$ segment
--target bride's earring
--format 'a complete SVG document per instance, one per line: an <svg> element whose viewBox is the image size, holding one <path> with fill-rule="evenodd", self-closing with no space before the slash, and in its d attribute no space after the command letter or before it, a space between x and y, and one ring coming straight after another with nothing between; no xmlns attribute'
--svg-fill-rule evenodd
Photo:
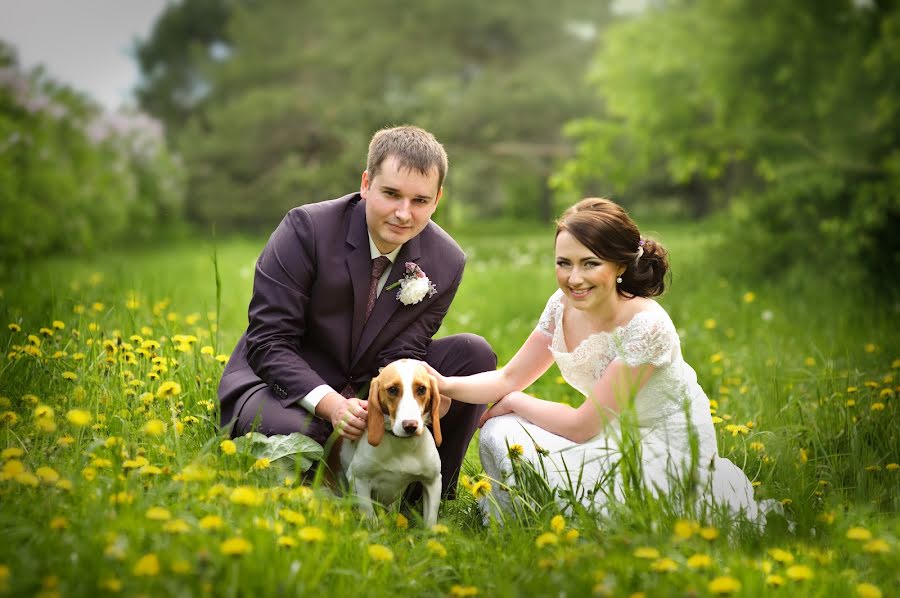
<svg viewBox="0 0 900 598"><path fill-rule="evenodd" d="M622 282L622 277L620 276L619 275L616 279L617 284L621 284Z"/></svg>

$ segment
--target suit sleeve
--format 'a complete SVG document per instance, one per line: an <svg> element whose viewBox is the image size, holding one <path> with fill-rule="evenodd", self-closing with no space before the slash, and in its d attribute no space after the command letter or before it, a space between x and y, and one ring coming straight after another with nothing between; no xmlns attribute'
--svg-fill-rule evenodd
<svg viewBox="0 0 900 598"><path fill-rule="evenodd" d="M306 320L311 288L315 280L315 231L309 214L300 208L289 212L274 232L257 262L252 295L249 310L249 324L247 334L247 360L254 373L272 389L283 406L287 407L297 402L314 388L326 383L301 356L300 348L306 329Z"/></svg>
<svg viewBox="0 0 900 598"><path fill-rule="evenodd" d="M423 360L434 335L438 330L457 292L462 278L465 265L464 257L460 262L459 268L445 292L440 294L428 307L428 308L378 354L376 366L380 368L397 359L404 358L410 358Z"/></svg>

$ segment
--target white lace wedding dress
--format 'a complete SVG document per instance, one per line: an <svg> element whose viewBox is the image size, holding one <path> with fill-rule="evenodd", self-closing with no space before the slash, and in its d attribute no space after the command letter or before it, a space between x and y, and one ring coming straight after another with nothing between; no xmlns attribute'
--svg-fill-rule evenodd
<svg viewBox="0 0 900 598"><path fill-rule="evenodd" d="M656 495L667 492L691 467L691 434L696 439L697 489L702 500L713 500L754 521L764 523L763 513L772 507L755 502L751 484L744 472L727 459L718 456L715 432L711 418L709 401L697 381L695 372L683 359L677 332L667 313L660 306L638 313L629 323L612 331L593 334L569 352L562 327L564 294L558 290L549 300L536 328L548 337L550 348L564 379L586 397L611 362L618 358L631 367L650 363L655 371L634 398L631 413L639 440L641 469L644 486ZM624 497L621 420L615 419L595 438L579 444L549 432L516 415L505 415L488 420L480 432L480 457L487 476L503 484L515 485L508 445L520 445L524 453L520 458L529 460L553 487L574 492L578 501L604 512L609 501L621 501ZM497 507L508 508L509 494L497 488L492 498L481 502L486 515Z"/></svg>

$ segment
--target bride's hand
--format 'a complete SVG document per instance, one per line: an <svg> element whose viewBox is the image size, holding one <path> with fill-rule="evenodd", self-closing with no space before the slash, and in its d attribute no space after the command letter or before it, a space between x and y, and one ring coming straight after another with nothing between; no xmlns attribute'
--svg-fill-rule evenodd
<svg viewBox="0 0 900 598"><path fill-rule="evenodd" d="M525 394L517 391L508 394L492 405L481 417L478 424L479 428L483 426L486 421L495 417L512 413L514 412L513 405L516 395L523 395Z"/></svg>
<svg viewBox="0 0 900 598"><path fill-rule="evenodd" d="M435 369L431 365L424 361L418 361L426 370L429 374L437 380L438 388L443 396L445 392L446 378Z"/></svg>

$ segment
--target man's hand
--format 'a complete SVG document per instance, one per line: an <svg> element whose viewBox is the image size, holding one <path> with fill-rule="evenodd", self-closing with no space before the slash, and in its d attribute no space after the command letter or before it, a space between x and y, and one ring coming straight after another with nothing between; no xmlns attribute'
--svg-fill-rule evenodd
<svg viewBox="0 0 900 598"><path fill-rule="evenodd" d="M366 432L367 412L367 402L356 398L348 399L337 393L329 393L316 405L316 415L330 422L339 435L350 440L357 440Z"/></svg>

